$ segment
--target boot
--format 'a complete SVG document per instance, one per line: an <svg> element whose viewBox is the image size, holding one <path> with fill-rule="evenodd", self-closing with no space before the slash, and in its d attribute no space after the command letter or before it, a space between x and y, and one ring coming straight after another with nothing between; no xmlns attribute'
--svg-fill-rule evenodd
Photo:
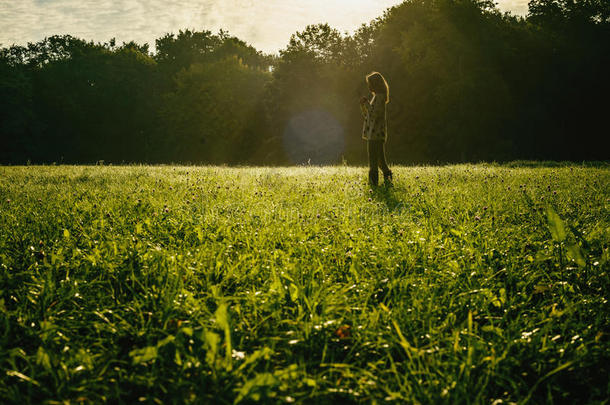
<svg viewBox="0 0 610 405"><path fill-rule="evenodd" d="M384 173L384 184L387 185L392 185L393 179L393 173L390 171L386 172L388 173Z"/></svg>

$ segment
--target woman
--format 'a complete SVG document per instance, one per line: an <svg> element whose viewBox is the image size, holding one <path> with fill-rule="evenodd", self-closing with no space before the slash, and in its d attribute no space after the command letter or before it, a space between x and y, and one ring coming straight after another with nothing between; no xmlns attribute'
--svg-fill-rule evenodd
<svg viewBox="0 0 610 405"><path fill-rule="evenodd" d="M386 106L389 102L389 87L384 77L379 72L373 72L366 76L366 80L369 90L373 95L370 101L366 97L362 97L360 101L363 115L365 119L362 137L367 141L367 145L369 160L369 183L374 186L378 186L378 166L382 170L385 184L391 184L392 178L392 173L387 164L385 156L385 142L387 139L387 129Z"/></svg>

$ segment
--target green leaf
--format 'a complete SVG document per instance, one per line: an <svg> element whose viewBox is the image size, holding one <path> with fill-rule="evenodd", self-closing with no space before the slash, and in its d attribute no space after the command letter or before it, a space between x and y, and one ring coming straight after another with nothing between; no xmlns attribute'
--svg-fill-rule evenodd
<svg viewBox="0 0 610 405"><path fill-rule="evenodd" d="M289 287L290 299L291 297L292 302L296 302L298 300L299 296L299 290L298 286L292 283L291 283Z"/></svg>
<svg viewBox="0 0 610 405"><path fill-rule="evenodd" d="M585 267L586 265L586 261L584 258L582 250L579 245L575 244L570 244L567 248L566 254L568 258L572 259L577 265L581 267Z"/></svg>
<svg viewBox="0 0 610 405"><path fill-rule="evenodd" d="M502 336L503 332L503 329L490 325L486 325L481 328L482 331L487 332L493 333L499 336Z"/></svg>
<svg viewBox="0 0 610 405"><path fill-rule="evenodd" d="M233 404L237 404L248 398L249 399L257 402L261 400L262 395L265 391L278 385L280 381L270 373L260 373L253 378L245 382Z"/></svg>
<svg viewBox="0 0 610 405"><path fill-rule="evenodd" d="M165 338L159 341L156 346L158 348L162 347L174 341L175 339L176 338L172 335L170 335Z"/></svg>
<svg viewBox="0 0 610 405"><path fill-rule="evenodd" d="M6 373L7 376L12 376L40 387L40 383L33 379L17 371L13 370L8 370Z"/></svg>
<svg viewBox="0 0 610 405"><path fill-rule="evenodd" d="M194 330L193 332L193 328L189 327L183 327L180 329L180 333L182 333L188 336L193 336Z"/></svg>
<svg viewBox="0 0 610 405"><path fill-rule="evenodd" d="M239 367L239 370L242 370L248 366L255 363L260 359L269 359L269 357L273 354L273 350L267 347L264 347L260 350L258 350L254 352L250 355L246 357L246 359L243 364Z"/></svg>
<svg viewBox="0 0 610 405"><path fill-rule="evenodd" d="M157 347L153 346L149 346L139 349L132 350L129 354L133 361L133 364L141 364L156 359L158 354Z"/></svg>
<svg viewBox="0 0 610 405"><path fill-rule="evenodd" d="M225 337L226 353L226 359L228 368L231 369L232 357L232 351L231 336L229 318L227 305L223 303L217 309L215 313L216 323L224 332Z"/></svg>
<svg viewBox="0 0 610 405"><path fill-rule="evenodd" d="M563 242L566 238L566 234L565 227L563 222L559 216L554 210L551 206L547 206L547 219L548 227L553 239L558 242Z"/></svg>
<svg viewBox="0 0 610 405"><path fill-rule="evenodd" d="M70 237L70 233L66 228L65 230L64 228L63 233L64 238L68 238Z"/></svg>
<svg viewBox="0 0 610 405"><path fill-rule="evenodd" d="M47 371L51 371L52 368L50 358L48 354L41 345L37 350L36 359L36 363L39 365L43 366L43 368Z"/></svg>
<svg viewBox="0 0 610 405"><path fill-rule="evenodd" d="M213 332L207 330L203 332L203 339L205 343L206 349L206 361L209 366L214 369L216 368L216 359L218 351L218 347L220 343L220 336Z"/></svg>

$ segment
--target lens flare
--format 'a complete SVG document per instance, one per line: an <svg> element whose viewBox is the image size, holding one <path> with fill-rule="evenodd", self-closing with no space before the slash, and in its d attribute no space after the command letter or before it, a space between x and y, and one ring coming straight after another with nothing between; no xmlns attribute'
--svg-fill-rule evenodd
<svg viewBox="0 0 610 405"><path fill-rule="evenodd" d="M302 112L292 117L284 131L283 138L283 143L286 154L290 161L295 164L313 164L317 165L332 164L339 162L345 146L344 134L344 130L342 126L334 116L326 111L317 109Z"/></svg>

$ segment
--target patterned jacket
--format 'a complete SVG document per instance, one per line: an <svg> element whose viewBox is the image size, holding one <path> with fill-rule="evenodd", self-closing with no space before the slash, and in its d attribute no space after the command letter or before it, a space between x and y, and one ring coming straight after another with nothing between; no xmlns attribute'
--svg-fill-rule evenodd
<svg viewBox="0 0 610 405"><path fill-rule="evenodd" d="M371 140L376 140L387 141L387 129L386 106L385 100L383 96L374 95L370 103L361 104L362 113L365 119L362 134L362 138L368 141Z"/></svg>

